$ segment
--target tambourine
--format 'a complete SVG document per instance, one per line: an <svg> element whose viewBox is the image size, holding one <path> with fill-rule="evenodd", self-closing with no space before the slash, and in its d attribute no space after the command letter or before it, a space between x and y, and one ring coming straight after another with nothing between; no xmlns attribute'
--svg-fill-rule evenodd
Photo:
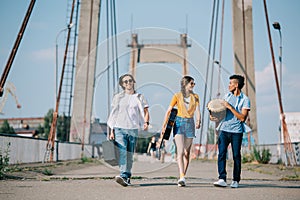
<svg viewBox="0 0 300 200"><path fill-rule="evenodd" d="M222 102L225 100L221 99L212 99L212 100L208 102L207 107L210 112L210 115L218 119L219 120L221 120L225 118L226 114L226 108L223 104Z"/></svg>

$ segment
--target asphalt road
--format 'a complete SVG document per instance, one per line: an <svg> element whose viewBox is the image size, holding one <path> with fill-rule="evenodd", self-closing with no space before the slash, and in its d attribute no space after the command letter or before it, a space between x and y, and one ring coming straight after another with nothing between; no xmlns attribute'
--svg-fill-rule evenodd
<svg viewBox="0 0 300 200"><path fill-rule="evenodd" d="M88 200L104 199L102 200L118 199L122 200L143 199L159 200L162 199L183 200L198 199L219 199L226 200L237 199L274 200L279 199L300 200L300 181L281 181L279 174L268 174L256 172L252 170L243 169L242 174L242 178L239 188L235 189L228 187L224 188L214 187L212 183L217 180L217 170L215 161L206 161L192 160L186 177L187 187L177 187L177 181L178 173L177 164L167 159L165 163L161 163L148 157L138 157L134 164L133 171L132 185L127 187L122 187L114 181L113 177L118 174L118 168L103 164L96 165L68 171L54 175L46 179L43 177L37 177L33 179L0 181L0 200L13 200L17 199L28 200L36 199L49 200L75 200L79 199ZM231 180L232 168L228 165L228 184Z"/></svg>

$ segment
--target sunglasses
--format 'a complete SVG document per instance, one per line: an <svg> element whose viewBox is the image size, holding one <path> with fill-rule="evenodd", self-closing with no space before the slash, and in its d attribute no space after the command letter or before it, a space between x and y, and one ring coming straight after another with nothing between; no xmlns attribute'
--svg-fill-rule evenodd
<svg viewBox="0 0 300 200"><path fill-rule="evenodd" d="M123 81L123 83L128 84L128 83L132 83L133 81L134 80L131 79Z"/></svg>
<svg viewBox="0 0 300 200"><path fill-rule="evenodd" d="M191 82L189 83L193 86L197 84L195 82Z"/></svg>

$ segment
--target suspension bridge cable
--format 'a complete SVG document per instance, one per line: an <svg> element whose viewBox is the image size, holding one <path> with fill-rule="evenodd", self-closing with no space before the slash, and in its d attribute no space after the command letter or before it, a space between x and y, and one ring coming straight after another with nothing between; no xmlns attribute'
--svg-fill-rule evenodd
<svg viewBox="0 0 300 200"><path fill-rule="evenodd" d="M213 27L214 18L215 8L215 0L213 2L212 11L211 24L210 28L209 45L208 50L207 65L205 78L204 89L203 103L202 108L202 120L201 124L204 124L204 119L205 104L207 89L208 76L209 68L209 64L211 48L212 33ZM201 146L202 141L203 127L204 126L201 126L200 131L200 136L199 145Z"/></svg>
<svg viewBox="0 0 300 200"><path fill-rule="evenodd" d="M115 39L115 45L116 61L115 59L116 65L116 78L120 77L119 76L119 72L118 59L118 38L116 37L117 33L117 27L116 23L117 25L116 14L116 9L115 0L113 0L113 4L114 18L114 29L115 33L114 31ZM117 92L119 92L119 87L117 87Z"/></svg>

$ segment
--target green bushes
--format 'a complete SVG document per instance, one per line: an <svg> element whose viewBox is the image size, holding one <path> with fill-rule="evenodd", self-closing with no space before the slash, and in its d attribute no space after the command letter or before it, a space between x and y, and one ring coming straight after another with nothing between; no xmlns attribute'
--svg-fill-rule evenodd
<svg viewBox="0 0 300 200"><path fill-rule="evenodd" d="M271 158L271 154L269 149L267 149L263 148L261 153L259 149L258 151L255 147L253 147L253 151L256 162L257 160L260 163L265 164L269 163L269 162Z"/></svg>
<svg viewBox="0 0 300 200"><path fill-rule="evenodd" d="M267 149L263 148L262 151L261 151L254 146L251 152L246 154L243 154L242 158L242 162L244 163L256 161L259 163L263 164L267 164L271 160L271 156L272 156L269 149Z"/></svg>
<svg viewBox="0 0 300 200"><path fill-rule="evenodd" d="M242 163L250 163L254 161L255 160L254 155L253 153L246 153L242 155Z"/></svg>
<svg viewBox="0 0 300 200"><path fill-rule="evenodd" d="M5 175L5 173L8 169L9 161L10 157L9 156L9 150L10 142L9 144L8 142L7 147L4 151L3 153L1 148L0 151L0 180L4 179Z"/></svg>

